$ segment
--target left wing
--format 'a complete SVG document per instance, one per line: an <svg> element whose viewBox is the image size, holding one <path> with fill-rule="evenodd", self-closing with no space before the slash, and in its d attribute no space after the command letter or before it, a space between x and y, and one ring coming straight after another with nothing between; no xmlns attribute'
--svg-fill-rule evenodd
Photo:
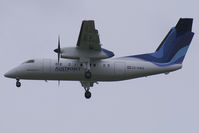
<svg viewBox="0 0 199 133"><path fill-rule="evenodd" d="M77 47L81 49L85 49L92 50L101 51L101 47L98 31L99 30L95 29L95 25L93 20L91 20L85 21L85 19L82 23L81 28L78 39L77 43Z"/></svg>
<svg viewBox="0 0 199 133"><path fill-rule="evenodd" d="M94 20L83 20L82 23L76 47L72 47L62 48L60 49L61 53L61 58L76 59L80 59L81 62L86 62L90 62L90 59L95 60L110 58L114 56L114 53L108 50L101 48L101 46L98 31L95 27ZM89 64L91 63L87 63Z"/></svg>

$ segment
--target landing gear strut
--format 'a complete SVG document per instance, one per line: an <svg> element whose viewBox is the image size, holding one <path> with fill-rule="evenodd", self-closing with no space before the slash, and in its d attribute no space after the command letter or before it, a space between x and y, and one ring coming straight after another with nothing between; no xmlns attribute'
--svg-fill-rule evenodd
<svg viewBox="0 0 199 133"><path fill-rule="evenodd" d="M17 87L21 87L21 81L20 83L18 78L16 84Z"/></svg>

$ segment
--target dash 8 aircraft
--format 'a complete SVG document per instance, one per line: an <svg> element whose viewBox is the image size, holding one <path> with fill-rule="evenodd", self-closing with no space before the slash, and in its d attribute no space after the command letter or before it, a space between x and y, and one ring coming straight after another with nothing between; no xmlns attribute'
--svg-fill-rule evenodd
<svg viewBox="0 0 199 133"><path fill-rule="evenodd" d="M83 21L81 27L76 47L60 48L60 38L58 38L58 48L54 50L58 55L58 60L52 59L32 59L27 61L23 63L17 67L7 72L4 76L10 78L16 79L16 86L19 87L21 86L20 79L37 80L63 80L80 81L85 90L85 96L88 100L91 96L90 87L93 87L93 83L97 83L100 81L115 81L131 79L141 77L163 73L167 74L168 73L182 68L182 64L194 34L192 31L193 18L180 18L176 26L171 29L165 38L161 43L155 52L151 53L129 56L122 57L116 58L110 58L114 56L114 53L101 47L98 31L95 27L93 20ZM64 58L61 61L60 58Z"/></svg>

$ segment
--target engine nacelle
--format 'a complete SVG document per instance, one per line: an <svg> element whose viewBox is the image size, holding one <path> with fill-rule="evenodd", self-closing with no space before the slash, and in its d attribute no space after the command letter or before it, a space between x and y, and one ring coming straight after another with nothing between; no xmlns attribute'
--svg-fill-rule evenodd
<svg viewBox="0 0 199 133"><path fill-rule="evenodd" d="M95 59L103 59L110 58L114 56L114 53L108 50L102 48L100 51L98 51L91 49L92 50L86 49L81 49L77 47L68 47L66 48L61 48L61 58L76 59L84 58Z"/></svg>

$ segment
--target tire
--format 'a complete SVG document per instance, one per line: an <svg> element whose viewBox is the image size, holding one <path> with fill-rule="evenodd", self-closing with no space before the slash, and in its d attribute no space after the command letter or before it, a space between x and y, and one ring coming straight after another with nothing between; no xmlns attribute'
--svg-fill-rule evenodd
<svg viewBox="0 0 199 133"><path fill-rule="evenodd" d="M85 93L85 97L86 99L90 99L91 97L91 92L90 91L86 91Z"/></svg>
<svg viewBox="0 0 199 133"><path fill-rule="evenodd" d="M17 87L21 87L21 83L18 81L17 80L16 85Z"/></svg>

